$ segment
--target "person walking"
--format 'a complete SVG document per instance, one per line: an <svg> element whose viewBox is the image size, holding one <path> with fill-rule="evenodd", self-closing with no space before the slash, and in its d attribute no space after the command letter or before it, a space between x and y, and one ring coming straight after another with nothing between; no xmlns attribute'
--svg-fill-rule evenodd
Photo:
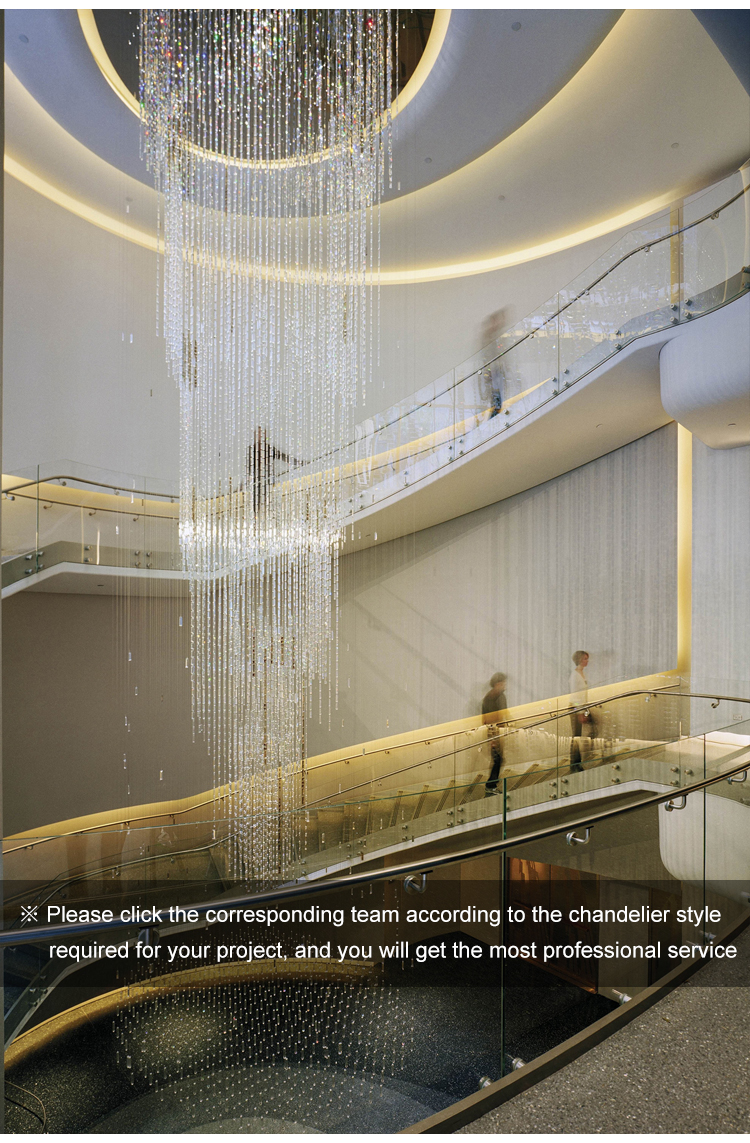
<svg viewBox="0 0 750 1143"><path fill-rule="evenodd" d="M579 649L571 655L574 668L569 677L569 692L571 700L570 720L571 724L571 737L570 760L571 772L582 772L580 741L582 737L594 737L595 723L589 710L585 709L588 701L588 682L585 672L590 657L588 652Z"/></svg>
<svg viewBox="0 0 750 1143"><path fill-rule="evenodd" d="M303 463L279 449L270 442L266 430L261 427L257 427L251 444L248 448L247 466L249 483L252 495L253 511L257 516L265 506L269 490L274 480L275 470L275 462L279 460L290 465L298 465Z"/></svg>
<svg viewBox="0 0 750 1143"><path fill-rule="evenodd" d="M490 679L490 688L484 697L482 703L482 714L484 721L488 726L488 733L491 738L491 752L492 764L490 774L485 786L485 797L497 793L499 775L503 760L503 753L502 740L497 734L502 724L497 717L500 712L506 710L508 705L505 690L507 676L503 673L497 671ZM493 737L492 731L497 735Z"/></svg>

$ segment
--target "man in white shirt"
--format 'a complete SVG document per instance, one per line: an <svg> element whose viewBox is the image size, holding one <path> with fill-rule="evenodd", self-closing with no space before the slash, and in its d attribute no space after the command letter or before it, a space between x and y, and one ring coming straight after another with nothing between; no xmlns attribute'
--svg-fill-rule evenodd
<svg viewBox="0 0 750 1143"><path fill-rule="evenodd" d="M581 761L580 738L584 736L593 738L595 730L594 721L589 711L571 709L570 719L571 723L571 739L570 762L572 772L580 772L582 768ZM572 708L585 707L588 700L588 683L585 673L585 669L589 661L589 653L579 649L572 654L574 668L569 677L569 690Z"/></svg>

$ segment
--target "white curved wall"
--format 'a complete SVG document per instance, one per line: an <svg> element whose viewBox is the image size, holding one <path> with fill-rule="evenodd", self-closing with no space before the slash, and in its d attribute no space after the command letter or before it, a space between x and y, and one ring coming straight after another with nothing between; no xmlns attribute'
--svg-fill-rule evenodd
<svg viewBox="0 0 750 1143"><path fill-rule="evenodd" d="M694 438L693 459L692 669L693 690L750 697L750 592L747 587L750 564L750 445L731 449L713 449ZM739 704L734 708L723 702L715 713L714 727L730 725L734 716L743 720L749 717L747 709Z"/></svg>
<svg viewBox="0 0 750 1143"><path fill-rule="evenodd" d="M701 885L705 879L708 889L744 904L750 887L750 808L740 802L710 793L704 798L700 792L688 796L684 809L667 811L663 803L659 808L659 842L661 858L671 875L680 881Z"/></svg>
<svg viewBox="0 0 750 1143"><path fill-rule="evenodd" d="M750 292L745 296L683 328L680 335L666 344L660 354L661 399L666 412L713 449L735 448L750 443Z"/></svg>
<svg viewBox="0 0 750 1143"><path fill-rule="evenodd" d="M179 460L177 392L166 371L163 343L156 337L156 271L154 255L80 219L13 180L6 177L4 367L4 471L14 473L34 465L64 458L105 469L175 481Z"/></svg>
<svg viewBox="0 0 750 1143"><path fill-rule="evenodd" d="M567 692L573 650L590 651L589 681L592 686L655 673L675 667L677 619L676 580L676 427L671 425L537 487L458 518L344 557L340 564L341 600L338 707L329 726L325 699L323 722L319 722L315 703L308 730L310 755L377 738L478 714L491 675L498 669L508 674L506 693L512 706Z"/></svg>
<svg viewBox="0 0 750 1143"><path fill-rule="evenodd" d="M179 459L177 392L164 366L164 344L156 335L156 256L91 225L6 176L4 469L12 473L64 458L103 469L149 476L175 486ZM482 347L485 317L501 309L505 325L519 320L608 249L619 236L615 233L571 250L502 271L419 286L382 287L381 294L381 352L362 416L382 409L442 375ZM407 219L402 236L406 265L410 239Z"/></svg>

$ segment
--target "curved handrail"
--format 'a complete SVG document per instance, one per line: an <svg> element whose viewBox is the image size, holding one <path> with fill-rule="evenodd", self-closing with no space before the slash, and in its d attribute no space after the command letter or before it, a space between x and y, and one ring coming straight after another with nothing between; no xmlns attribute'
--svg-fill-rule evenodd
<svg viewBox="0 0 750 1143"><path fill-rule="evenodd" d="M38 892L51 891L41 900L36 899L40 908L62 887L66 888L95 876L100 877L109 872L126 869L142 865L147 861L151 862L168 858L174 858L198 854L207 853L233 839L234 835L230 834L223 838L211 841L205 845L181 850L166 850L162 853L141 856L124 862L114 863L91 870L87 870L65 879L59 875L45 883ZM26 894L17 894L5 897L4 904L10 904Z"/></svg>
<svg viewBox="0 0 750 1143"><path fill-rule="evenodd" d="M539 728L561 718L580 711L598 708L619 700L646 694L656 696L668 694L672 697L687 698L712 698L721 701L750 703L750 699L683 692L666 687L659 690L650 690L644 689L628 691L608 698L575 706L571 705L547 714L537 721L521 727L510 727L511 734ZM523 720L523 716L518 716L514 719L497 719L496 724L502 724L504 731L495 735L487 735L484 741L490 743L498 741L507 737L507 730L510 722ZM422 766L426 763L415 763L410 766L385 773L378 778L394 777ZM367 756L363 753L346 758L325 763L315 768L315 772L335 762L358 760ZM340 791L340 793L348 793L369 784L369 780ZM427 744L452 736L447 734L442 736L435 736L423 742ZM437 762L455 752L451 751L446 754L433 756L429 761ZM316 799L306 804L312 807L324 799ZM470 750L475 747L467 745L460 750ZM407 745L417 745L422 744L418 741Z"/></svg>
<svg viewBox="0 0 750 1143"><path fill-rule="evenodd" d="M485 352L479 351L483 364L474 366L466 376L455 379L443 389L432 393L429 399L418 403L379 424L375 432L380 432L393 426L412 414L428 407L435 400L443 397L458 387L470 376L491 366L558 318L631 258L665 242L674 240L711 219L716 219L726 210L750 191L750 182L734 195L699 218L639 244L618 258L602 272L574 295L558 306L536 325L498 352L493 352L490 346L485 347ZM134 493L140 497L153 497L178 502L179 495L172 492L153 492L60 472L44 479L29 480L2 490L4 495L12 495L24 489L55 481L71 481L117 492ZM303 463L308 467L330 459L345 450L361 443L370 433L354 439L327 452L316 455ZM389 409L383 414L375 414L376 417L388 417ZM398 408L405 402L399 402L390 409Z"/></svg>
<svg viewBox="0 0 750 1143"><path fill-rule="evenodd" d="M40 477L35 480L28 480L20 484L11 486L2 490L4 495L9 494L13 495L18 491L28 487L37 487L41 484L51 483L55 481L71 481L81 484L86 484L96 487L108 489L115 492L123 492L145 498L153 497L178 501L180 496L171 492L166 493L142 490L93 479L62 473L42 478Z"/></svg>
<svg viewBox="0 0 750 1143"><path fill-rule="evenodd" d="M36 887L36 895L30 899L25 891L6 897L6 904L12 904L24 900L30 901L38 907L42 906L63 889L68 890L70 886L95 878L99 878L106 873L115 871L119 874L129 868L140 867L170 858L172 861L177 857L206 853L214 849L221 849L237 835L230 833L216 840L214 830L214 840L205 844L185 849L165 850L114 863L100 868L80 868L71 871L69 876L59 875ZM744 745L722 760L726 762L740 758L736 766L723 770L717 779L725 779L730 784L744 781L748 775L747 764L748 745ZM354 804L360 810L365 806L370 807L381 800L389 804L393 799L393 793L382 797L368 798L354 802L338 802L318 807L318 811L336 809L344 812ZM464 791L474 791L477 780L457 783L451 782L448 786L436 785L429 792L434 795L449 792L457 795ZM679 794L674 789L666 806L668 810L683 808L686 802L686 795L680 793L682 806L675 806L674 799ZM339 861L333 856L340 847L335 844L332 848L317 851L329 856L334 869L339 867ZM534 776L541 783L556 767L540 771ZM316 880L322 880L326 878L325 866L315 869ZM307 810L287 811L286 817L292 818ZM567 838L574 837L577 826L573 825L568 831ZM377 849L369 851L369 861L377 856ZM475 827L481 828L482 822L476 818L473 823ZM420 839L423 843L430 834L421 834ZM420 798L424 798L424 790L417 792ZM621 763L625 756L618 753L618 759ZM601 760L597 765L604 766L607 760ZM407 791L398 791L399 799ZM586 828L587 839L591 828ZM588 766L589 771L597 767ZM514 787L508 786L508 792ZM219 880L223 879L219 871ZM557 828L562 828L558 821Z"/></svg>
<svg viewBox="0 0 750 1143"><path fill-rule="evenodd" d="M97 824L59 833L30 838L22 844L3 850L4 856L51 841L98 832L116 832L115 827L131 828L134 823L170 818L175 825L175 818L232 797L232 791L223 786L219 794L178 810L167 810L135 816L131 815L104 824ZM572 711L587 709L618 699L644 694L677 693L665 687L662 691L644 690L634 690L594 703L583 704L579 707L566 707L562 714L567 715ZM440 735L432 735L428 738L414 738L388 748L390 752L421 745L429 745L434 742L450 738L462 732L454 730ZM333 765L338 765L367 758L368 754L363 747L359 752L328 760L315 767L313 773ZM531 730L561 716L559 712L550 712L538 721L521 728ZM424 763L418 763L411 766L387 772L382 777L394 777ZM489 742L494 741L502 735L485 738ZM382 747L371 752L370 756L383 751ZM433 760L437 760L448 755L437 755ZM312 807L321 799L306 804ZM475 729L482 729L484 724L479 723ZM349 792L357 787L351 787L341 793ZM517 716L516 721L520 721L525 716ZM461 749L473 749L472 745ZM720 697L712 695L700 697ZM504 721L504 725L513 720ZM750 700L735 700L749 702Z"/></svg>
<svg viewBox="0 0 750 1143"><path fill-rule="evenodd" d="M177 517L169 514L163 514L138 510L136 505L131 505L120 507L109 507L105 505L96 505L96 513L109 513L117 515L123 514L136 516L140 519L174 520L177 524ZM21 492L19 498L32 502L38 500L47 504L54 504L62 507L73 508L92 508L91 504L80 503L64 500L58 500L48 495L31 495ZM16 494L15 489L7 489L3 491L3 495L10 495L15 499Z"/></svg>
<svg viewBox="0 0 750 1143"><path fill-rule="evenodd" d="M4 849L5 856L52 841L99 832L118 832L116 827L131 828L134 822L156 822L162 819L172 818L171 824L176 825L176 818L232 797L232 791L223 786L219 794L178 810L165 810L136 816L130 815L102 825L101 823L55 834L32 837L11 848ZM668 695L672 697L690 699L701 698L750 704L750 698L679 691L667 687L657 690L644 688L631 690L608 698L583 704L566 706L560 710L549 712L537 720L522 727L512 728L521 731L537 729L551 722L579 711L597 708L631 697ZM395 751L442 740L467 731L453 731L423 739L417 738L387 748ZM330 766L369 757L365 751L324 762L311 773ZM394 777L424 766L424 761L383 773L378 780ZM291 812L305 811L326 802L327 798L318 798ZM370 784L369 779L339 792L345 794ZM505 737L503 733L485 737L490 743ZM514 719L500 720L505 728L511 721L522 721L525 716L518 716ZM446 754L433 756L430 761L435 762L456 752L450 751ZM473 744L461 748L460 752L475 749ZM384 752L382 746L371 755ZM210 819L211 825L219 819ZM481 724L473 729L483 729Z"/></svg>
<svg viewBox="0 0 750 1143"><path fill-rule="evenodd" d="M588 827L600 822L650 806L667 802L674 798L676 791L672 789L665 793L656 793L631 804L589 813L565 823L542 827L524 834L384 868L311 881L303 879L273 889L190 905L200 916L219 906L223 909L237 908L254 904L294 899L323 891L349 889L375 881L399 879L406 875L498 853L563 833ZM118 920L41 926L33 929L10 929L0 932L0 947L50 940L59 937L130 928L134 926ZM708 788L748 768L746 761L732 769L680 788L679 796L687 796Z"/></svg>
<svg viewBox="0 0 750 1143"><path fill-rule="evenodd" d="M575 304L631 258L664 242L673 240L711 219L716 219L724 211L750 191L750 183L719 206L714 208L698 219L669 231L663 235L642 243L620 257L574 296L551 312L533 329L528 331L501 351L488 356L480 350L478 356L487 357L482 365L477 365L467 376L487 368L528 340ZM466 377L462 377L436 392L429 399L414 405L378 426L378 432L391 427L421 409L425 409L435 400L445 396L462 384ZM328 460L344 449L356 447L365 437L356 438L350 442L311 459L308 464ZM381 417L385 414L374 414Z"/></svg>

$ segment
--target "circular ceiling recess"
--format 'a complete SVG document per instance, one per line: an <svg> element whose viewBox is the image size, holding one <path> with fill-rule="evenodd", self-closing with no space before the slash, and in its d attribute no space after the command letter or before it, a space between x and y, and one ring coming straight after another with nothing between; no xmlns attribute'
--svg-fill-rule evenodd
<svg viewBox="0 0 750 1143"><path fill-rule="evenodd" d="M393 178L383 201L403 197L455 174L517 131L563 88L593 54L620 18L621 10L507 10L471 9L399 10L398 97L393 134ZM6 61L19 82L63 130L98 157L148 187L154 184L140 154L138 86L138 10L44 9L7 9L6 14ZM29 156L30 166L48 170L49 154ZM12 147L25 153L33 133L11 139ZM512 23L521 21L521 31L513 31Z"/></svg>
<svg viewBox="0 0 750 1143"><path fill-rule="evenodd" d="M113 68L131 95L138 101L139 85L139 28L140 10L108 9L94 9L93 14L102 44ZM424 53L433 24L435 13L434 9L400 9L398 23L392 46L394 64L392 80L394 92L399 95L413 75ZM317 10L309 10L310 18L314 18Z"/></svg>

